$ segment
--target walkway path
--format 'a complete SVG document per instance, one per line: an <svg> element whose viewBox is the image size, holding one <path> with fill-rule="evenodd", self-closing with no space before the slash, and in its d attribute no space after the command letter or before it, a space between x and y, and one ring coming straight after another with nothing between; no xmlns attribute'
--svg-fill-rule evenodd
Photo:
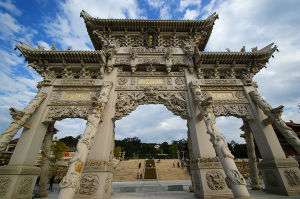
<svg viewBox="0 0 300 199"><path fill-rule="evenodd" d="M115 192L112 199L196 199L193 193L188 192L188 188L192 182L189 180L173 180L171 181L150 181L128 182L113 182L112 186ZM295 197L283 196L279 195L269 194L263 191L255 191L249 190L251 196L257 199L299 199L299 196ZM58 195L58 184L54 184L54 190L49 193L48 199L57 199ZM182 185L182 190L183 191L170 191L170 188L177 188L173 185ZM177 186L179 189L181 186Z"/></svg>

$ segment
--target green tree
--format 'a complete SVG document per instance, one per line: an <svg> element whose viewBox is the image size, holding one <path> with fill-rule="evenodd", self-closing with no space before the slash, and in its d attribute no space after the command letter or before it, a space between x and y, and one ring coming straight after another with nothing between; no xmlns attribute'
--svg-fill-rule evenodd
<svg viewBox="0 0 300 199"><path fill-rule="evenodd" d="M169 148L170 154L171 154L173 158L177 158L178 145L175 143L173 143Z"/></svg>
<svg viewBox="0 0 300 199"><path fill-rule="evenodd" d="M169 154L170 153L169 148L169 144L167 142L163 142L160 146L160 147L164 154Z"/></svg>
<svg viewBox="0 0 300 199"><path fill-rule="evenodd" d="M236 142L232 140L229 144L228 142L228 147L231 152L235 157L236 158L248 158L247 149L247 148L246 144L242 144L236 143Z"/></svg>
<svg viewBox="0 0 300 199"><path fill-rule="evenodd" d="M234 153L232 154L236 157L234 158L248 158L247 149L247 148L246 144L235 144L233 148Z"/></svg>
<svg viewBox="0 0 300 199"><path fill-rule="evenodd" d="M64 142L60 142L59 140L59 142L52 144L51 148L54 156L54 160L55 162L61 160L61 158L62 158L64 154L69 148Z"/></svg>
<svg viewBox="0 0 300 199"><path fill-rule="evenodd" d="M121 155L123 149L121 148L123 147L118 146L114 148L114 157L119 158Z"/></svg>
<svg viewBox="0 0 300 199"><path fill-rule="evenodd" d="M70 150L74 151L77 145L78 141L80 137L81 136L78 136L75 138L71 136L66 136L66 137L59 139L59 141L65 143L69 148L70 146Z"/></svg>

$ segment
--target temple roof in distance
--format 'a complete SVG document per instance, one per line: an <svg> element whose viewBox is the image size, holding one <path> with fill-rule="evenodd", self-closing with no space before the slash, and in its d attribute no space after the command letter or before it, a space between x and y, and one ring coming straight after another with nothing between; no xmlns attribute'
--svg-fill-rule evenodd
<svg viewBox="0 0 300 199"><path fill-rule="evenodd" d="M187 33L192 32L206 32L206 40L199 48L200 50L204 50L212 31L214 24L215 20L218 19L218 15L215 13L210 16L206 19L202 20L166 20L144 19L105 19L95 18L90 15L85 11L81 11L80 15L84 20L87 30L95 49L100 50L102 45L98 41L98 37L94 33L94 31L99 30L115 32L121 32L125 31L132 32L140 32L149 28L153 28L157 30L162 33L163 32L183 32Z"/></svg>

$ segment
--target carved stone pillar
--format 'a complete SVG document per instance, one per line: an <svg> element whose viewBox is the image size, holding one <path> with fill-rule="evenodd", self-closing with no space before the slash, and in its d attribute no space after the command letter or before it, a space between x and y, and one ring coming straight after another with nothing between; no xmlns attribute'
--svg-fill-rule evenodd
<svg viewBox="0 0 300 199"><path fill-rule="evenodd" d="M13 119L13 120L9 126L0 136L0 151L4 151L11 140L22 127L30 128L30 122L27 121L30 117L36 110L45 99L47 96L47 94L43 92L38 92L38 93L35 97L23 111L18 111L18 110L14 108L10 108L10 113Z"/></svg>
<svg viewBox="0 0 300 199"><path fill-rule="evenodd" d="M0 167L0 175L1 186L0 198L8 199L23 198L32 198L32 194L35 184L37 177L40 172L40 168L36 167L37 156L41 147L42 143L48 127L48 124L43 124L42 122L49 99L48 96L38 107L28 120L28 123L31 123L30 128L25 127L19 139L18 143L10 160L9 165L3 166ZM40 89L40 93L45 93L50 97L52 90L52 86L45 86Z"/></svg>
<svg viewBox="0 0 300 199"><path fill-rule="evenodd" d="M113 175L111 171L113 166L112 160L113 156L114 142L114 121L111 119L114 117L114 113L116 96L115 87L115 83L114 83L110 93L109 100L103 113L103 118L102 122L98 125L97 132L94 141L94 143L87 158L87 159L81 178L80 185L76 193L75 198L82 199L82 198L101 199L106 199L110 198L113 193L111 186ZM117 70L115 68L110 74L106 74L105 79L114 82L116 81Z"/></svg>
<svg viewBox="0 0 300 199"><path fill-rule="evenodd" d="M260 190L261 188L260 184L259 186L259 181L257 164L255 150L254 139L247 121L244 121L244 125L240 128L245 132L245 138L247 147L248 159L248 164L250 172L251 184L252 189L255 190Z"/></svg>
<svg viewBox="0 0 300 199"><path fill-rule="evenodd" d="M259 94L255 89L254 91L248 92L251 97L264 113L264 114L268 116L269 117L264 120L264 125L267 125L271 123L275 125L281 133L286 139L289 144L300 154L300 140L297 135L291 128L287 126L283 120L281 118L281 114L283 110L283 106L279 106L279 107L273 109Z"/></svg>
<svg viewBox="0 0 300 199"><path fill-rule="evenodd" d="M210 137L207 133L206 125L204 121L199 119L199 111L196 103L192 100L187 100L187 104L189 119L187 120L189 132L189 138L191 141L189 148L190 154L192 151L192 156L190 164L192 179L193 187L192 189L197 197L200 198L232 198L232 194L230 190L227 186L225 182L225 174L221 164L219 160L216 155L213 145L210 141ZM187 82L193 81L197 78L195 73L191 74L189 71L185 71L186 78ZM187 93L188 95L188 99L193 99L193 97L190 88Z"/></svg>
<svg viewBox="0 0 300 199"><path fill-rule="evenodd" d="M299 166L296 160L290 158L286 158L282 148L271 124L266 122L268 117L266 116L256 103L254 103L249 93L257 90L252 86L244 86L245 94L247 98L250 105L251 111L254 119L246 121L248 122L263 160L258 163L258 168L259 166L266 187L266 191L272 193L276 194L291 195L300 195L300 175Z"/></svg>
<svg viewBox="0 0 300 199"><path fill-rule="evenodd" d="M49 176L48 178L49 172L49 164L50 162L49 157L50 159L52 140L53 136L57 131L54 127L54 122L49 125L49 126L43 142L42 157L41 169L40 176L39 187L36 197L44 197L48 195L47 184L48 184Z"/></svg>
<svg viewBox="0 0 300 199"><path fill-rule="evenodd" d="M58 198L61 199L73 199L76 191L80 184L80 178L87 156L95 138L98 126L103 116L102 115L105 106L109 99L109 95L112 87L112 82L106 81L99 95L99 96L93 98L93 106L92 113L88 116L87 121L86 128L84 132L78 142L76 148L76 152L74 156L70 161L70 165L68 171L66 175L62 180L60 184L60 190Z"/></svg>
<svg viewBox="0 0 300 199"><path fill-rule="evenodd" d="M211 136L211 141L220 160L226 175L225 181L227 185L232 191L235 198L239 198L241 197L246 198L250 196L246 187L246 183L243 177L238 170L236 166L234 161L234 157L228 148L227 141L221 133L216 125L215 117L212 111L211 106L211 98L204 99L200 88L197 84L197 82L190 82L189 86L193 94L193 99L198 105L200 111L200 115L205 122L207 129L207 133ZM216 176L218 174L212 174L212 176Z"/></svg>
<svg viewBox="0 0 300 199"><path fill-rule="evenodd" d="M194 162L195 157L194 159L194 155L192 145L192 140L190 135L190 131L188 129L188 149L189 151L190 165L193 160ZM192 184L189 188L190 192L194 192L195 182L192 174L191 167L190 168L190 172Z"/></svg>

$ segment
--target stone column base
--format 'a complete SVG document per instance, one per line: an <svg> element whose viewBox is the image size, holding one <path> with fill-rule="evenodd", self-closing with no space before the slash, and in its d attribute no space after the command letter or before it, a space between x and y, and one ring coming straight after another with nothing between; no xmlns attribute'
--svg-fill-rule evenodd
<svg viewBox="0 0 300 199"><path fill-rule="evenodd" d="M89 160L86 164L82 174L81 176L81 180L79 188L76 193L75 198L76 199L109 199L113 193L113 190L111 186L113 175L111 172L112 164L113 163L109 161L93 160Z"/></svg>
<svg viewBox="0 0 300 199"><path fill-rule="evenodd" d="M194 180L195 184L194 188L194 192L197 197L202 199L203 198L207 199L214 198L233 198L233 195L231 191L227 186L226 182L225 181L225 174L220 162L219 163L218 158L201 158L194 160L191 164L192 175L194 176Z"/></svg>
<svg viewBox="0 0 300 199"><path fill-rule="evenodd" d="M3 199L31 199L32 197L33 189L34 189L37 178L40 172L40 168L34 166L16 165L6 165L0 167L0 198Z"/></svg>
<svg viewBox="0 0 300 199"><path fill-rule="evenodd" d="M46 188L46 186L44 190L39 190L36 194L36 198L40 198L48 196L48 190Z"/></svg>
<svg viewBox="0 0 300 199"><path fill-rule="evenodd" d="M270 193L276 194L287 195L291 196L300 195L300 174L298 162L290 158L285 159L265 160L264 160L258 163L258 167L260 168L264 181L266 187L266 191Z"/></svg>

